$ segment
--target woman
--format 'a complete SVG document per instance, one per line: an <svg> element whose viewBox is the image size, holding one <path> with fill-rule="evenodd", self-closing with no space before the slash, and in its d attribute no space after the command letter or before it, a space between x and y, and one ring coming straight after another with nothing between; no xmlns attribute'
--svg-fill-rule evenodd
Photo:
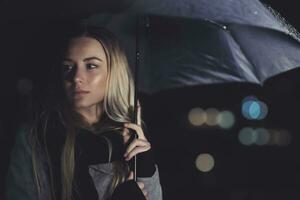
<svg viewBox="0 0 300 200"><path fill-rule="evenodd" d="M153 199L157 200L162 199L162 195L157 168L152 157L151 146L144 133L141 123L141 111L139 106L137 124L130 123L133 114L133 87L132 78L125 55L113 34L105 29L86 26L76 26L70 29L63 43L53 72L60 75L51 76L53 93L47 96L46 103L43 104L43 110L29 127L23 128L17 136L16 143L12 153L9 171L7 178L7 199L60 199L65 200L76 199L119 199ZM133 175L130 168L132 157L138 154L138 163L137 182L133 181ZM131 133L130 129L138 134L138 139L129 140Z"/></svg>

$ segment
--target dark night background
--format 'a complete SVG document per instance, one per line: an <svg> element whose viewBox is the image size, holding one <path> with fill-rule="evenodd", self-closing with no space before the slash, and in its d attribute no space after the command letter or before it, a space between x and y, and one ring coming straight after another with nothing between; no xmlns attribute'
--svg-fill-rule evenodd
<svg viewBox="0 0 300 200"><path fill-rule="evenodd" d="M203 86L167 91L151 96L141 94L141 100L144 107L144 117L151 133L151 137L160 171L161 181L165 199L220 199L241 200L282 199L286 200L299 199L300 173L298 153L300 149L299 126L298 128L300 94L298 90L300 83L300 70L294 70L267 82L263 89L251 84L234 84ZM78 7L85 8L89 1L83 3L78 1L44 2L35 0L29 1L15 1L3 1L0 5L0 62L1 66L0 79L1 102L0 107L0 154L1 158L0 173L0 199L4 199L5 186L4 181L9 159L9 154L13 144L15 133L19 124L25 120L31 109L28 105L32 98L31 92L36 92L42 87L46 76L47 60L51 58L55 35L51 35L53 26L62 19L77 18L90 14L94 11L92 6L87 6L83 16L79 10L73 9ZM201 134L192 129L188 129L184 118L188 111L195 106L206 108L213 107L230 110L237 113L239 122L231 129L226 131L217 129L203 128ZM293 137L289 145L280 147L276 146L242 146L237 139L238 131L244 126L275 128L287 128ZM269 114L265 120L257 122L250 122L242 118L240 113L241 100L247 95L255 95L266 102L269 107ZM300 31L299 9L296 1L289 0L281 1L263 0L276 10L291 24ZM215 157L215 166L213 170L207 173L199 173L194 164L196 156L200 153L209 153ZM114 5L115 0L107 4L112 10L117 9Z"/></svg>

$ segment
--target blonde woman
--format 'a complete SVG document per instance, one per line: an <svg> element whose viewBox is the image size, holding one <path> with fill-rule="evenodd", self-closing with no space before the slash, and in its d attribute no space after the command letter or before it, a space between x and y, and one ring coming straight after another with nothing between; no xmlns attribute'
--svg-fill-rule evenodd
<svg viewBox="0 0 300 200"><path fill-rule="evenodd" d="M126 57L113 34L106 29L87 26L73 26L64 39L62 47L58 53L59 57L53 71L51 87L55 88L43 108L43 112L39 114L32 124L25 127L17 135L15 145L12 152L9 170L7 177L7 200L17 199L28 200L38 199L85 200L95 200L114 199L118 200L141 199L158 200L162 199L162 194L157 167L154 162L151 146L144 133L144 128L141 124L141 111L139 106L137 124L130 123L132 115L133 101L133 82ZM134 155L138 155L138 162L137 183L133 179L133 175L130 169L130 163ZM130 129L138 133L138 138L132 141L130 139Z"/></svg>

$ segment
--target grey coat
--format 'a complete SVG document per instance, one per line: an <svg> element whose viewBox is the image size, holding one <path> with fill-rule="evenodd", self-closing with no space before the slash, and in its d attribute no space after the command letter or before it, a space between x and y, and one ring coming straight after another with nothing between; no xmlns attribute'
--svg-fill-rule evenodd
<svg viewBox="0 0 300 200"><path fill-rule="evenodd" d="M16 136L15 143L11 155L10 163L9 168L6 179L6 196L7 200L20 200L18 199L27 200L50 200L50 192L49 187L46 183L47 177L42 175L41 188L41 196L42 197L38 198L38 194L34 179L32 161L31 155L32 157L31 147L28 142L27 137L27 133L26 129L22 129ZM112 163L101 164L93 165L89 166L89 173L91 176L95 185L98 194L99 200L106 200L106 196L108 191L108 187L112 180ZM148 193L149 200L162 200L162 191L160 183L159 176L158 168L156 165L156 171L152 177L142 178L137 177L138 181L142 181L145 185L145 188Z"/></svg>

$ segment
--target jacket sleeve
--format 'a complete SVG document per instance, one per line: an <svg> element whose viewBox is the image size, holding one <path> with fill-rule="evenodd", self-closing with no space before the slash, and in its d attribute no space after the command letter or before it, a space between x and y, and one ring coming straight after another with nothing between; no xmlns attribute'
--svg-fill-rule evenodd
<svg viewBox="0 0 300 200"><path fill-rule="evenodd" d="M149 200L161 200L163 199L162 192L162 188L160 182L158 167L155 163L154 154L154 152L152 148L151 149L138 155L137 160L137 164L138 168L137 173L137 181L142 182L143 182L145 186L145 190L147 191ZM148 129L147 128L145 124L143 124L143 129L146 136L147 137L151 140Z"/></svg>
<svg viewBox="0 0 300 200"><path fill-rule="evenodd" d="M22 129L16 134L15 143L11 152L9 166L8 171L6 177L6 200L18 200L20 199L25 200L37 200L38 198L33 176L33 169L31 159L31 148L28 142L26 129Z"/></svg>
<svg viewBox="0 0 300 200"><path fill-rule="evenodd" d="M135 181L131 180L132 181L127 181L118 186L114 192L112 196L111 200L125 200L129 199L140 200L145 200L145 198L143 194ZM143 182L145 186L145 190L146 190L148 194L147 196L149 200L162 200L162 191L159 179L159 174L157 164L155 172L152 177L145 177L141 178L137 177L137 181L139 182Z"/></svg>
<svg viewBox="0 0 300 200"><path fill-rule="evenodd" d="M154 153L153 149L151 148L150 150L142 153L138 155L137 164L139 167L137 173L137 181L142 182L143 182L145 186L145 190L147 191L149 200L163 200L162 189L160 182L158 166L155 164ZM149 131L144 123L143 126L142 126L146 136L150 139L148 140L151 141L150 134L149 136Z"/></svg>
<svg viewBox="0 0 300 200"><path fill-rule="evenodd" d="M159 175L158 167L156 164L155 167L156 168L154 174L150 177L137 177L137 181L142 182L143 182L145 186L145 190L147 191L148 195L148 199L151 200L162 200L163 198L162 194L162 190L160 182Z"/></svg>

